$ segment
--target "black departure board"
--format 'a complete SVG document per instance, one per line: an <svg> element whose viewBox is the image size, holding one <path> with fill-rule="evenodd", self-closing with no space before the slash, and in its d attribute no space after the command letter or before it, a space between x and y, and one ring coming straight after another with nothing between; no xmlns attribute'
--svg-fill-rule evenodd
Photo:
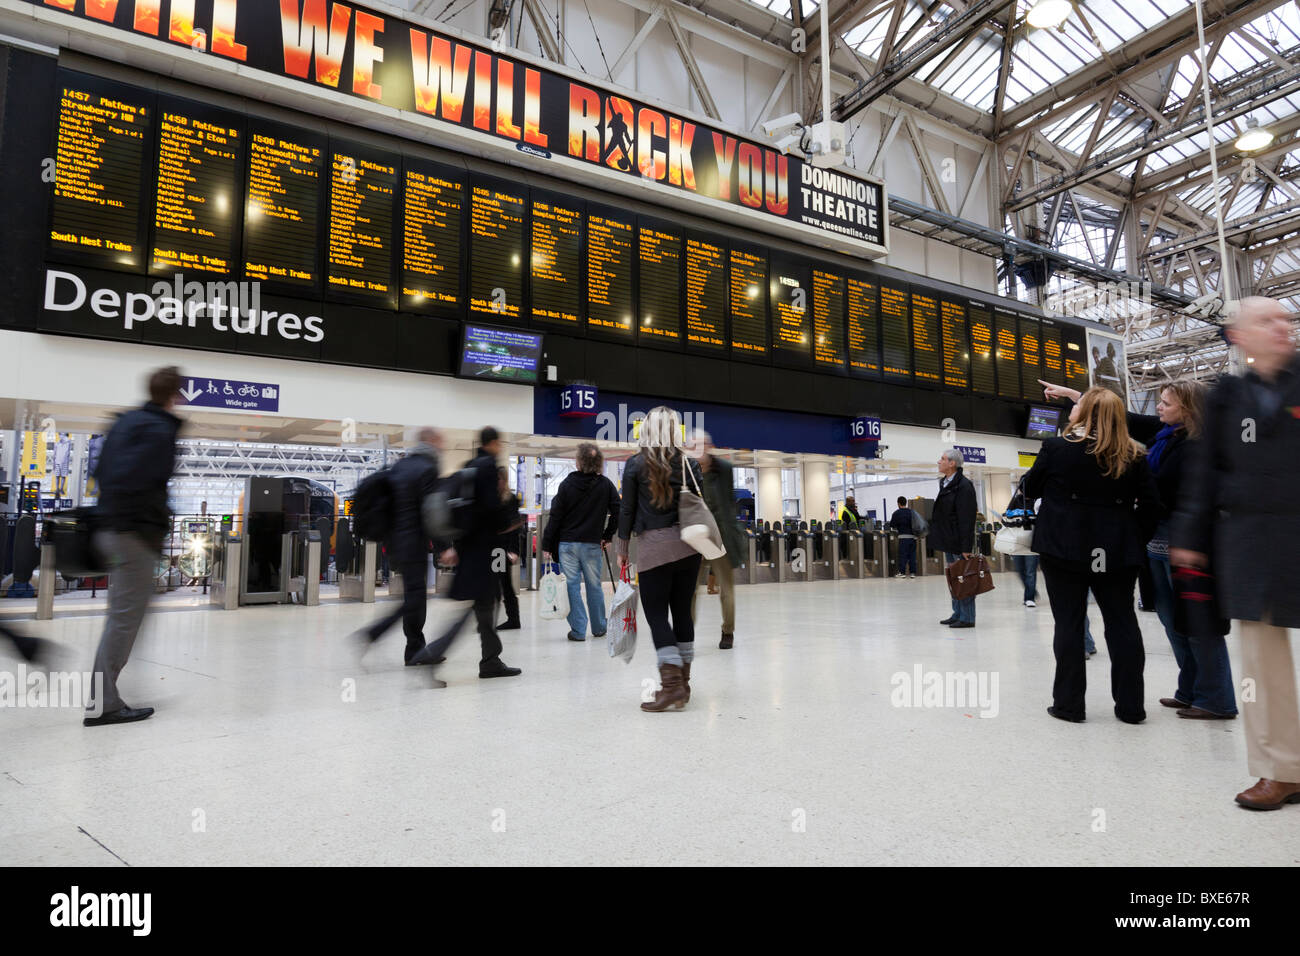
<svg viewBox="0 0 1300 956"><path fill-rule="evenodd" d="M731 342L733 354L755 357L768 354L767 319L767 260L765 255L733 246L730 251L729 297L731 325Z"/></svg>
<svg viewBox="0 0 1300 956"><path fill-rule="evenodd" d="M1064 324L1062 328L1064 384L1081 392L1086 391L1090 383L1088 357L1086 346L1086 331L1082 328Z"/></svg>
<svg viewBox="0 0 1300 956"><path fill-rule="evenodd" d="M1016 314L1000 308L994 308L994 319L995 352L997 373L997 393L999 397L1018 400L1021 398L1017 318Z"/></svg>
<svg viewBox="0 0 1300 956"><path fill-rule="evenodd" d="M845 298L846 280L844 276L814 269L812 273L813 308L813 357L816 364L842 368L845 362Z"/></svg>
<svg viewBox="0 0 1300 956"><path fill-rule="evenodd" d="M327 281L329 289L337 294L368 299L392 307L396 304L393 274L394 215L399 174L399 157L393 154L380 154L335 144L330 153L330 209L327 230Z"/></svg>
<svg viewBox="0 0 1300 956"><path fill-rule="evenodd" d="M913 290L911 295L912 317L912 331L914 374L917 382L939 384L942 380L940 325L938 300L932 295Z"/></svg>
<svg viewBox="0 0 1300 956"><path fill-rule="evenodd" d="M772 327L772 345L774 354L805 358L811 355L811 341L812 309L810 271L806 263L791 258L774 256L770 259L769 278L769 305Z"/></svg>
<svg viewBox="0 0 1300 956"><path fill-rule="evenodd" d="M880 283L880 305L882 352L882 366L885 379L897 381L912 381L909 295L907 288L891 283Z"/></svg>
<svg viewBox="0 0 1300 956"><path fill-rule="evenodd" d="M452 168L409 159L404 163L403 244L401 282L402 309L454 314L461 302L462 225L464 220L465 176Z"/></svg>
<svg viewBox="0 0 1300 956"><path fill-rule="evenodd" d="M1064 346L1060 326L1055 320L1044 318L1041 322L1041 379L1057 384L1064 384ZM1039 401L1043 400L1042 386L1035 384L1032 400Z"/></svg>
<svg viewBox="0 0 1300 956"><path fill-rule="evenodd" d="M322 206L321 190L325 169L326 137L308 131L250 122L247 197L244 236L244 268L248 277L299 288L315 288L319 283L318 231Z"/></svg>
<svg viewBox="0 0 1300 956"><path fill-rule="evenodd" d="M525 220L527 212L526 189L486 183L474 183L471 192L470 217L469 307L471 313L517 320L522 316Z"/></svg>
<svg viewBox="0 0 1300 956"><path fill-rule="evenodd" d="M1042 399L1042 386L1038 385L1038 381L1042 374L1040 366L1041 360L1041 342L1039 320L1035 317L1020 314L1018 321L1019 330L1022 398L1030 401Z"/></svg>
<svg viewBox="0 0 1300 956"><path fill-rule="evenodd" d="M944 387L965 392L970 387L970 351L966 311L963 303L944 299L940 303L943 350L943 371Z"/></svg>
<svg viewBox="0 0 1300 956"><path fill-rule="evenodd" d="M657 341L671 342L680 340L681 269L683 237L679 228L643 220L639 227L639 313L638 330L643 342Z"/></svg>
<svg viewBox="0 0 1300 956"><path fill-rule="evenodd" d="M163 100L158 107L158 166L155 191L153 240L151 245L150 270L155 273L186 272L231 275L237 273L237 216L243 210L237 185L244 163L245 136L242 117L195 103Z"/></svg>
<svg viewBox="0 0 1300 956"><path fill-rule="evenodd" d="M686 240L685 279L685 300L686 340L689 347L716 352L727 348L726 330L726 247L721 242L688 236Z"/></svg>
<svg viewBox="0 0 1300 956"><path fill-rule="evenodd" d="M145 91L71 73L63 73L57 115L57 138L50 236L50 248L112 268L138 269L144 262L145 235L142 197L153 118L152 96Z"/></svg>
<svg viewBox="0 0 1300 956"><path fill-rule="evenodd" d="M992 395L996 394L995 352L996 350L993 323L991 310L983 303L968 302L968 320L971 343L971 385L973 391L981 394Z"/></svg>
<svg viewBox="0 0 1300 956"><path fill-rule="evenodd" d="M878 283L850 277L847 284L848 365L851 373L867 377L879 377L881 372Z"/></svg>
<svg viewBox="0 0 1300 956"><path fill-rule="evenodd" d="M575 327L581 319L582 283L582 253L584 213L581 204L557 195L533 193L532 202L531 243L530 265L532 288L530 309L533 319L546 324Z"/></svg>
<svg viewBox="0 0 1300 956"><path fill-rule="evenodd" d="M636 240L635 226L630 217L624 217L599 207L589 206L587 224L587 324L590 329L614 334L629 341L636 337L633 323L634 303L633 271Z"/></svg>

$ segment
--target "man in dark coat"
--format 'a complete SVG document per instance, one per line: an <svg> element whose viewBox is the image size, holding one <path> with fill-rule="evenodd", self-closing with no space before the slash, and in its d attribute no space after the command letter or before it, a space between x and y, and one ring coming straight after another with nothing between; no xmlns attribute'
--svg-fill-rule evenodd
<svg viewBox="0 0 1300 956"><path fill-rule="evenodd" d="M940 478L940 488L933 505L927 541L929 547L944 552L946 564L950 565L960 559L973 556L977 505L975 489L971 481L964 476L963 457L958 449L950 449L942 453L938 463ZM939 623L955 628L969 628L975 626L975 598L952 599L952 614Z"/></svg>
<svg viewBox="0 0 1300 956"><path fill-rule="evenodd" d="M153 714L153 708L129 708L117 691L117 678L128 661L154 589L156 565L171 524L167 486L175 467L176 439L182 421L171 412L179 399L182 382L179 370L169 366L153 373L149 381L149 402L121 416L109 431L94 474L100 490L97 508L100 526L93 539L96 547L110 567L109 608L95 660L91 699L84 725L95 726L144 720Z"/></svg>
<svg viewBox="0 0 1300 956"><path fill-rule="evenodd" d="M695 433L695 451L699 455L703 478L703 497L718 526L726 554L711 561L711 571L720 586L722 610L720 649L732 649L734 642L735 618L735 569L747 562L748 548L744 533L734 514L734 468L730 462L716 455L712 440L707 432L698 429ZM694 620L694 595L691 615Z"/></svg>
<svg viewBox="0 0 1300 956"><path fill-rule="evenodd" d="M415 664L436 663L445 655L471 614L476 617L482 648L478 675L484 679L520 675L521 669L505 665L500 658L502 645L495 627L495 605L500 582L493 566L506 520L498 487L497 457L501 450L500 436L496 429L486 426L480 433L480 445L476 457L465 466L474 470L474 500L467 528L451 554L444 557L456 567L451 593L452 600L472 602L472 606L459 614L445 633L418 653L412 660Z"/></svg>
<svg viewBox="0 0 1300 956"><path fill-rule="evenodd" d="M1292 315L1276 300L1250 296L1241 302L1228 330L1229 339L1251 362L1244 375L1222 377L1208 397L1204 429L1183 484L1170 535L1170 562L1175 567L1208 567L1214 572L1222 615L1239 621L1243 677L1254 682L1255 700L1242 700L1249 773L1260 781L1235 797L1240 806L1269 811L1300 800L1300 709L1288 628L1300 627L1300 591L1294 586L1295 570L1300 560L1300 498L1294 490L1296 463L1300 458L1300 359L1293 340Z"/></svg>

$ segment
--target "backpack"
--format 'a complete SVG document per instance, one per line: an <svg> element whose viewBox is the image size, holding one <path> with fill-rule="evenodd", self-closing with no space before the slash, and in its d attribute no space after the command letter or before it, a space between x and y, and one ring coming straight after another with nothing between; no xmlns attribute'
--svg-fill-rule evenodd
<svg viewBox="0 0 1300 956"><path fill-rule="evenodd" d="M368 476L359 483L352 497L352 526L357 535L364 540L386 541L393 531L395 507L395 498L390 469L383 469Z"/></svg>
<svg viewBox="0 0 1300 956"><path fill-rule="evenodd" d="M473 508L476 498L475 490L477 471L473 468L464 468L447 476L440 481L437 490L426 497L422 505L422 518L426 534L436 542L451 542L460 538L473 529Z"/></svg>

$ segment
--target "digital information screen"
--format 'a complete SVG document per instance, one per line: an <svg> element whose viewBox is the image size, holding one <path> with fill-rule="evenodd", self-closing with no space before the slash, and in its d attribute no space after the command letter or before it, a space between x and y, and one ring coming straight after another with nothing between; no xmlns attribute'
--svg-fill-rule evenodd
<svg viewBox="0 0 1300 956"><path fill-rule="evenodd" d="M524 238L527 204L525 191L480 184L472 186L470 220L469 308L472 313L519 319L522 311Z"/></svg>
<svg viewBox="0 0 1300 956"><path fill-rule="evenodd" d="M844 340L845 334L845 297L846 277L814 269L812 273L813 305L813 360L820 365L843 367L845 360Z"/></svg>
<svg viewBox="0 0 1300 956"><path fill-rule="evenodd" d="M587 226L588 235L587 252L587 322L589 327L623 335L630 341L636 335L633 323L633 259L635 240L634 224L629 220L618 218L589 207Z"/></svg>
<svg viewBox="0 0 1300 956"><path fill-rule="evenodd" d="M913 357L915 377L917 381L937 384L941 383L940 323L938 301L933 296L914 291L911 296Z"/></svg>
<svg viewBox="0 0 1300 956"><path fill-rule="evenodd" d="M772 344L774 352L805 358L811 354L811 296L809 268L803 264L774 256L770 262L769 279L770 313L772 317Z"/></svg>
<svg viewBox="0 0 1300 956"><path fill-rule="evenodd" d="M1020 315L1018 321L1019 327L1022 398L1026 400L1041 400L1043 393L1038 381L1042 374L1040 369L1041 355L1041 346L1039 320L1035 317Z"/></svg>
<svg viewBox="0 0 1300 956"><path fill-rule="evenodd" d="M685 292L686 339L689 346L714 351L725 350L727 346L726 333L726 250L723 245L701 239L688 237L686 241Z"/></svg>
<svg viewBox="0 0 1300 956"><path fill-rule="evenodd" d="M996 395L995 350L994 333L991 310L981 303L968 302L968 320L971 342L971 374L972 390L978 393L989 395Z"/></svg>
<svg viewBox="0 0 1300 956"><path fill-rule="evenodd" d="M947 300L941 300L940 306L943 348L943 375L945 387L963 391L968 390L970 383L970 349L969 345L966 312L963 304Z"/></svg>
<svg viewBox="0 0 1300 956"><path fill-rule="evenodd" d="M1061 409L1049 406L1036 406L1030 408L1025 437L1031 439L1045 440L1056 436L1058 430Z"/></svg>
<svg viewBox="0 0 1300 956"><path fill-rule="evenodd" d="M848 363L851 372L869 377L879 377L881 373L878 286L875 282L849 278L847 285Z"/></svg>
<svg viewBox="0 0 1300 956"><path fill-rule="evenodd" d="M1088 356L1086 346L1086 330L1076 326L1062 325L1064 384L1081 392L1086 391L1089 387Z"/></svg>
<svg viewBox="0 0 1300 956"><path fill-rule="evenodd" d="M996 349L997 393L999 397L1017 400L1021 397L1018 354L1018 334L1016 320L1016 314L999 308L994 308L994 325Z"/></svg>
<svg viewBox="0 0 1300 956"><path fill-rule="evenodd" d="M880 286L880 306L883 373L886 380L911 381L912 375L910 348L911 341L909 299L907 289L882 282Z"/></svg>
<svg viewBox="0 0 1300 956"><path fill-rule="evenodd" d="M1063 342L1061 326L1052 319L1042 319L1040 323L1041 333L1041 379L1057 384L1064 384ZM1040 400L1042 393L1041 386L1036 386L1034 400Z"/></svg>
<svg viewBox="0 0 1300 956"><path fill-rule="evenodd" d="M404 173L403 224L403 247L401 289L403 309L451 311L459 307L461 296L462 230L465 182L463 176L451 169L407 160Z"/></svg>
<svg viewBox="0 0 1300 956"><path fill-rule="evenodd" d="M639 232L639 303L640 313L638 329L643 341L674 341L680 339L681 263L682 257L682 234L663 225L642 223Z"/></svg>
<svg viewBox="0 0 1300 956"><path fill-rule="evenodd" d="M767 284L767 261L765 255L734 248L730 250L730 265L729 294L731 325L731 344L734 352L753 356L766 355L768 350L767 325L767 297L763 294Z"/></svg>
<svg viewBox="0 0 1300 956"><path fill-rule="evenodd" d="M543 336L537 333L470 325L465 325L464 342L458 374L462 377L525 384L537 384Z"/></svg>
<svg viewBox="0 0 1300 956"><path fill-rule="evenodd" d="M374 299L394 306L393 261L394 213L399 159L396 155L370 156L347 150L331 150L330 211L327 236L328 254L327 283L332 291Z"/></svg>
<svg viewBox="0 0 1300 956"><path fill-rule="evenodd" d="M318 232L321 204L321 186L325 163L325 137L304 131L253 126L249 130L249 164L244 243L245 271L249 277L304 288L317 286L319 279Z"/></svg>
<svg viewBox="0 0 1300 956"><path fill-rule="evenodd" d="M243 168L245 143L242 118L234 114L221 113L197 104L165 101L159 105L158 134L158 165L150 270L155 273L182 271L228 275L237 273L237 216L242 210L237 183Z"/></svg>
<svg viewBox="0 0 1300 956"><path fill-rule="evenodd" d="M144 225L141 204L141 183L145 181L145 157L152 117L144 92L87 78L67 76L61 91L57 120L57 147L50 237L52 249L74 252L108 266L137 268L143 263Z"/></svg>
<svg viewBox="0 0 1300 956"><path fill-rule="evenodd" d="M534 195L532 205L530 270L532 283L531 302L531 315L537 321L572 327L580 322L582 291L582 247L584 214L579 205L556 197Z"/></svg>

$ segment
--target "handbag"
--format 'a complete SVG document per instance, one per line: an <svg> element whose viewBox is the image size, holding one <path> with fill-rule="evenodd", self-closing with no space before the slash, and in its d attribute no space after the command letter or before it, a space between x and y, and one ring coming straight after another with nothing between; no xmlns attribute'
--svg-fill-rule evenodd
<svg viewBox="0 0 1300 956"><path fill-rule="evenodd" d="M965 600L994 589L991 570L982 554L967 558L960 558L948 567L945 572L951 596L956 600Z"/></svg>
<svg viewBox="0 0 1300 956"><path fill-rule="evenodd" d="M627 566L624 566L609 608L608 651L611 658L622 658L625 663L630 663L634 654L637 634L637 611L639 595L638 589L631 581Z"/></svg>
<svg viewBox="0 0 1300 956"><path fill-rule="evenodd" d="M1008 555L1030 555L1035 553L1032 549L1033 532L1030 528L1005 525L997 531L993 544L993 548L1000 553Z"/></svg>
<svg viewBox="0 0 1300 956"><path fill-rule="evenodd" d="M539 583L539 591L541 600L540 617L545 620L556 620L567 618L570 609L565 576L561 573L558 563L552 563L552 570L548 570Z"/></svg>
<svg viewBox="0 0 1300 956"><path fill-rule="evenodd" d="M681 457L683 470L682 485L678 503L680 538L710 561L720 558L725 554L719 529L713 516L704 500L697 483L695 492L689 491L686 474L690 472L691 480L694 484L694 472L686 467L686 457L684 452Z"/></svg>
<svg viewBox="0 0 1300 956"><path fill-rule="evenodd" d="M55 570L66 577L96 577L108 573L109 565L94 543L93 537L102 522L95 508L82 508L47 516L44 522L44 539L53 545L55 553Z"/></svg>

